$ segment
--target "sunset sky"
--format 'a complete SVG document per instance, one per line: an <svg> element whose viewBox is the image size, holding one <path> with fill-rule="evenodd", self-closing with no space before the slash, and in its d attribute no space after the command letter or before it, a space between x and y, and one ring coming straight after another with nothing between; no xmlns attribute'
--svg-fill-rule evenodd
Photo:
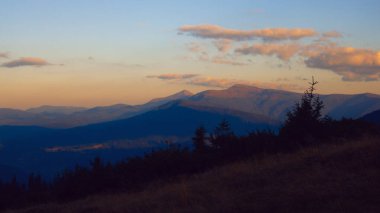
<svg viewBox="0 0 380 213"><path fill-rule="evenodd" d="M96 106L120 103L139 104L154 98L168 95L184 89L197 92L208 89L223 89L235 84L247 84L265 88L271 88L302 92L307 86L307 82L313 75L319 82L318 93L380 93L380 0L322 0L316 1L294 0L194 0L188 1L118 0L66 0L62 1L40 0L1 0L0 8L0 107L25 108L46 105Z"/></svg>

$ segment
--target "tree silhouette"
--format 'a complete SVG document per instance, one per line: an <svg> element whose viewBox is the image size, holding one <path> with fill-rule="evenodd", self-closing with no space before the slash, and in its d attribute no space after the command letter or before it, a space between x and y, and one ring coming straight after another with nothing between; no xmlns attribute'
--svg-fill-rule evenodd
<svg viewBox="0 0 380 213"><path fill-rule="evenodd" d="M212 145L215 149L223 149L229 147L235 139L235 135L231 129L229 122L227 120L223 119L215 129L213 134L211 135L210 140L210 141Z"/></svg>
<svg viewBox="0 0 380 213"><path fill-rule="evenodd" d="M294 108L287 113L287 118L285 121L283 126L280 131L280 137L289 143L301 145L307 143L313 142L313 139L317 138L321 135L322 121L322 110L324 106L318 94L315 94L315 85L319 83L313 79L315 78L313 77L311 82L309 82L310 86L305 92L302 98L300 103L296 103Z"/></svg>
<svg viewBox="0 0 380 213"><path fill-rule="evenodd" d="M46 199L48 191L48 184L44 181L40 175L36 175L32 173L29 177L28 180L28 197L29 201L34 202L41 202Z"/></svg>
<svg viewBox="0 0 380 213"><path fill-rule="evenodd" d="M207 149L206 140L207 142L206 129L202 126L196 129L194 137L192 138L194 147L194 151L198 153L204 153Z"/></svg>

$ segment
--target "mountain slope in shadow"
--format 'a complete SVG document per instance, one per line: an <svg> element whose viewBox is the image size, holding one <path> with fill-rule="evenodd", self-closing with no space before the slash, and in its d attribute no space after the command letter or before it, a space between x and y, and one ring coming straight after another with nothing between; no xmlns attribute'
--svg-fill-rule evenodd
<svg viewBox="0 0 380 213"><path fill-rule="evenodd" d="M185 146L190 144L192 135L197 127L202 126L211 131L224 119L230 122L232 128L238 134L245 134L255 129L261 129L276 128L277 124L271 120L262 116L258 116L241 112L236 112L214 109L199 109L182 106L180 102L175 101L159 108L127 119L101 123L61 130L57 129L48 129L36 127L0 127L0 131L19 132L23 129L24 134L21 138L13 134L9 134L2 142L2 149L0 149L0 163L11 166L18 167L26 171L37 171L42 174L47 175L51 175L67 167L71 168L77 163L82 164L86 164L97 155L109 161L114 161L123 159L128 156L139 155L154 148L167 146L167 141L174 143L179 143Z"/></svg>
<svg viewBox="0 0 380 213"><path fill-rule="evenodd" d="M376 111L369 113L360 118L362 120L372 123L379 125L380 125L380 110L376 110Z"/></svg>

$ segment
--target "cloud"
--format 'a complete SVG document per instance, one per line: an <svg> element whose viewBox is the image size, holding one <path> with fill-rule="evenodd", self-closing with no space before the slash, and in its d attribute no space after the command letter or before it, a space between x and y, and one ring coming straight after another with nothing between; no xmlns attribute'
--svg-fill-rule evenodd
<svg viewBox="0 0 380 213"><path fill-rule="evenodd" d="M150 78L157 78L163 80L175 80L188 79L193 78L199 75L195 74L180 74L166 73L168 74L154 75L149 75L145 77Z"/></svg>
<svg viewBox="0 0 380 213"><path fill-rule="evenodd" d="M52 65L45 60L41 58L31 57L24 57L22 58L8 62L2 64L3 67L12 68L23 66L41 66Z"/></svg>
<svg viewBox="0 0 380 213"><path fill-rule="evenodd" d="M199 86L214 88L227 88L237 84L241 84L245 85L254 86L262 88L272 89L291 90L302 91L304 88L294 84L286 84L275 82L274 83L268 82L263 82L251 81L235 79L222 78L218 78L207 76L203 76L192 74L184 74L186 75L178 74L161 74L163 75L147 76L149 78L156 78L165 81L170 81L171 83L175 82L175 83L192 85Z"/></svg>
<svg viewBox="0 0 380 213"><path fill-rule="evenodd" d="M302 57L306 66L310 68L315 68L329 70L341 76L343 81L375 81L380 80L380 51L376 51L368 49L364 49L349 47L342 47L332 42L326 42L322 43L315 43L307 45L302 45L294 43L284 43L286 44L271 43L255 44L251 46L244 46L236 49L235 52L246 55L258 55L275 56L284 61L288 61L293 57L298 55Z"/></svg>
<svg viewBox="0 0 380 213"><path fill-rule="evenodd" d="M233 58L232 59L225 55L221 55L210 57L209 56L206 52L204 52L200 55L199 55L198 59L201 61L207 62L215 64L233 65L234 66L243 66L248 64L238 61Z"/></svg>
<svg viewBox="0 0 380 213"><path fill-rule="evenodd" d="M273 56L288 63L293 58L297 57L302 60L306 67L328 70L342 77L343 81L380 81L380 51L362 48L344 47L339 45L331 39L344 37L339 31L331 31L319 33L312 29L306 28L276 28L245 30L230 29L215 25L204 25L185 25L177 29L179 33L201 38L213 39L212 41L217 49L217 54L205 50L201 50L195 46L191 49L197 54L196 58L201 61L218 64L239 65L248 65L242 61L241 55L252 55ZM204 81L199 78L192 78L193 84L225 85L226 81L220 79L217 81L213 79ZM246 44L232 50L234 42L247 41L255 40L256 39L262 39L250 45ZM303 43L297 40L308 37L313 37L314 40L305 40ZM267 41L279 41L277 42L265 42Z"/></svg>
<svg viewBox="0 0 380 213"><path fill-rule="evenodd" d="M312 29L297 28L293 29L283 28L271 28L273 29L268 29L256 30L256 32L257 36L262 38L266 40L284 40L286 39L291 40L295 40L307 37L312 37L316 35L318 33Z"/></svg>
<svg viewBox="0 0 380 213"><path fill-rule="evenodd" d="M217 56L213 57L208 61L215 64L221 64L237 66L243 66L248 64L246 63L241 62L234 60L228 59L227 57L223 56Z"/></svg>
<svg viewBox="0 0 380 213"><path fill-rule="evenodd" d="M243 30L229 29L221 27L217 25L184 25L178 29L180 34L187 34L193 36L202 38L221 39L226 39L239 41L248 40L252 40L258 38L265 40L295 40L307 37L312 37L317 35L316 31L312 29L298 28L288 29L290 28L273 28L254 30Z"/></svg>
<svg viewBox="0 0 380 213"><path fill-rule="evenodd" d="M151 75L146 77L149 78L155 78L166 81L168 80L173 81L180 83L209 87L212 87L225 88L235 84L240 84L249 83L246 81L230 79L225 79L209 77L200 76L196 74L162 74L160 75Z"/></svg>
<svg viewBox="0 0 380 213"><path fill-rule="evenodd" d="M0 52L0 58L9 58L9 54L4 52Z"/></svg>
<svg viewBox="0 0 380 213"><path fill-rule="evenodd" d="M301 47L300 45L294 43L288 44L266 43L262 44L255 44L251 46L247 46L238 48L234 51L245 55L258 55L275 56L280 59L283 60L287 61L292 57L298 53L300 51Z"/></svg>
<svg viewBox="0 0 380 213"><path fill-rule="evenodd" d="M210 63L216 64L220 64L238 66L243 66L248 64L237 60L236 59L236 58L228 54L229 55L223 54L221 55L211 56L205 51L198 53L197 58L197 60Z"/></svg>
<svg viewBox="0 0 380 213"><path fill-rule="evenodd" d="M318 54L311 55L310 57L305 60L305 64L309 67L314 68L325 69L330 70L341 76L343 81L375 81L380 80L380 51L375 51L367 49L358 49L350 47L332 47L326 49Z"/></svg>
<svg viewBox="0 0 380 213"><path fill-rule="evenodd" d="M231 49L232 45L232 40L226 39L221 39L216 41L215 40L214 44L218 50L220 52L225 53L229 51Z"/></svg>
<svg viewBox="0 0 380 213"><path fill-rule="evenodd" d="M190 52L194 52L195 53L203 51L203 50L202 46L198 43L194 42L190 42L192 43L187 44L187 47Z"/></svg>
<svg viewBox="0 0 380 213"><path fill-rule="evenodd" d="M326 38L340 38L344 36L339 32L335 31L330 31L328 32L322 33L322 36Z"/></svg>

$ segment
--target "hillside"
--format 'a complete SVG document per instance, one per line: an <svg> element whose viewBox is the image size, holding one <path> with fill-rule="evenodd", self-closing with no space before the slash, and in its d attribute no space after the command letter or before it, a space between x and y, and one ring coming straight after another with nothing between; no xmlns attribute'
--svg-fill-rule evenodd
<svg viewBox="0 0 380 213"><path fill-rule="evenodd" d="M375 124L380 125L380 110L376 110L376 111L369 113L360 118L362 120L364 120Z"/></svg>
<svg viewBox="0 0 380 213"><path fill-rule="evenodd" d="M150 185L143 191L135 193L111 195L100 195L64 204L46 204L26 209L8 212L20 213L37 212L138 212L380 212L380 205L378 201L380 192L380 144L376 138L353 141L334 143L306 149L290 154L285 154L270 156L234 163L214 169L205 173L188 177L180 177L169 183L156 182Z"/></svg>
<svg viewBox="0 0 380 213"><path fill-rule="evenodd" d="M165 146L165 141L169 140L174 143L179 143L185 146L189 143L196 128L202 125L210 131L223 119L227 119L236 133L241 135L255 129L275 128L276 124L268 118L245 113L219 110L200 109L181 106L174 102L161 107L131 118L89 125L68 129L48 129L36 127L0 126L0 138L2 146L0 150L0 163L10 166L18 167L29 172L37 171L44 176L54 175L65 168L70 168L77 164L85 165L97 155L112 162L123 159L130 156L139 155L153 148Z"/></svg>

